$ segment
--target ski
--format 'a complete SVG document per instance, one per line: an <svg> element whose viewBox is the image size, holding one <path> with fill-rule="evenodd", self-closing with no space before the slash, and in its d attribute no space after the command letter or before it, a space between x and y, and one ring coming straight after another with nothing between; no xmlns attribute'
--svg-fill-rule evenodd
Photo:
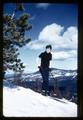
<svg viewBox="0 0 83 120"><path fill-rule="evenodd" d="M68 103L56 97L47 96L50 98L57 101L67 104Z"/></svg>
<svg viewBox="0 0 83 120"><path fill-rule="evenodd" d="M42 95L50 98L59 102L61 102L66 104L68 103L59 98L50 96L51 95L45 95L45 93L39 93Z"/></svg>

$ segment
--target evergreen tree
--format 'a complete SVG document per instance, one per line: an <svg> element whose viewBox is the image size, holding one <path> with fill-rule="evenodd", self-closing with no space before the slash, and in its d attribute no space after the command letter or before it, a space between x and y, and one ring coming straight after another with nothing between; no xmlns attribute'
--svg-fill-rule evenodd
<svg viewBox="0 0 83 120"><path fill-rule="evenodd" d="M4 73L5 73L7 69L14 70L12 71L18 72L22 71L25 67L21 61L22 60L18 58L19 56L19 47L22 47L27 44L27 43L31 41L31 39L30 38L26 39L25 38L25 32L30 30L32 27L28 22L30 15L24 12L24 8L22 4L21 3L17 3L19 4L16 4L16 7L12 15L10 14L4 14L3 17L3 69ZM15 17L15 16L18 11L21 11L22 13L22 14Z"/></svg>

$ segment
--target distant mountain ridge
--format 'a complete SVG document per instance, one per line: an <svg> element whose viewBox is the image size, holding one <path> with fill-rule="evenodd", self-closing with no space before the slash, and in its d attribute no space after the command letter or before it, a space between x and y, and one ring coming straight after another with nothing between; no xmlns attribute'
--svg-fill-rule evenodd
<svg viewBox="0 0 83 120"><path fill-rule="evenodd" d="M52 75L53 74L55 74L63 76L64 75L68 76L68 74L72 75L77 74L77 70L67 70L55 68L51 68ZM25 75L26 76L30 75L28 76L32 75L30 76L35 75L39 74L38 75L40 74L41 75L39 71L35 71L37 72L29 73L25 73L24 71L23 76ZM5 78L9 78L14 76L14 74L6 74Z"/></svg>

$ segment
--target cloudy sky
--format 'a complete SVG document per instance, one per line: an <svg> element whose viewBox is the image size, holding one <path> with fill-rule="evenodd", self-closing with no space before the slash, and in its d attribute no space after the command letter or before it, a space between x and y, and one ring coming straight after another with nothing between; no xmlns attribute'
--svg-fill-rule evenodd
<svg viewBox="0 0 83 120"><path fill-rule="evenodd" d="M52 50L53 59L52 60L52 67L56 68L67 69L77 69L77 61L78 43L78 18L78 6L75 4L60 4L40 3L26 3L24 4L25 10L25 12L29 13L31 16L29 22L32 26L32 28L30 31L26 32L25 37L31 37L32 39L32 41L24 47L19 50L20 52L20 57L26 66L25 72L33 72L37 70L38 70L36 62L36 59L39 54L45 50L45 46L49 44L51 44L53 49ZM15 6L14 4L4 4L4 13L12 13Z"/></svg>

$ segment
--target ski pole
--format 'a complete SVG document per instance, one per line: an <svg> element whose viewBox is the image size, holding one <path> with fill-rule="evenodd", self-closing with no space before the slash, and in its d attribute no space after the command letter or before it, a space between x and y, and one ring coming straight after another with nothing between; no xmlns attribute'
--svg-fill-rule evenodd
<svg viewBox="0 0 83 120"><path fill-rule="evenodd" d="M56 86L57 89L57 79L55 79L51 71L50 72L52 77L54 81L54 83Z"/></svg>

